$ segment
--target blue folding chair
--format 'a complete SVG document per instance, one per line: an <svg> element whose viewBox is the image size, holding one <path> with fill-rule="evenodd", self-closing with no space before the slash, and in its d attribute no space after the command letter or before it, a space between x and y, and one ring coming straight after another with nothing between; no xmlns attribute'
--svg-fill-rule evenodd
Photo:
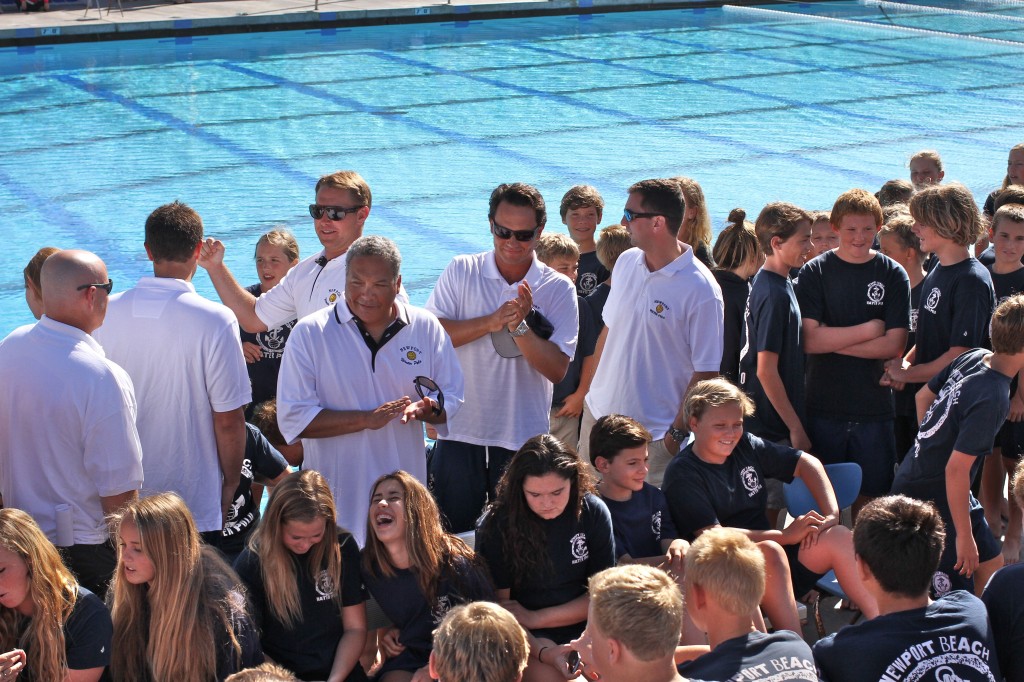
<svg viewBox="0 0 1024 682"><path fill-rule="evenodd" d="M862 471L857 463L839 463L825 466L825 470L834 490L838 505L841 510L851 506L858 497L862 481ZM798 478L794 478L793 482L784 485L784 495L789 515L795 518L811 511L821 511L804 482ZM845 601L849 599L839 584L835 572L831 570L816 583L815 587L819 594L813 601L814 616L819 638L826 634L820 611L820 598L821 593L836 597ZM861 615L858 610L850 624L857 621Z"/></svg>

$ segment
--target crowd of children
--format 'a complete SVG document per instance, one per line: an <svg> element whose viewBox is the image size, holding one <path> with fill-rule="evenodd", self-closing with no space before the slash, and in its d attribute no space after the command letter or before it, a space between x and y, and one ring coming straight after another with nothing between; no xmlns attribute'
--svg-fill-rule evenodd
<svg viewBox="0 0 1024 682"><path fill-rule="evenodd" d="M120 550L106 605L79 583L28 514L0 508L0 680L104 680L365 680L369 674L384 682L562 680L582 675L591 680L872 680L877 679L1024 680L1022 575L1019 560L1022 530L1024 431L1024 266L1024 144L1010 150L1006 179L979 210L965 186L944 182L942 161L936 152L920 152L910 159L911 182L891 181L874 194L857 188L841 194L829 211L811 211L780 201L763 207L753 224L736 208L712 248L711 223L701 187L690 178L674 178L686 202L678 239L712 272L721 290L725 317L721 377L693 383L683 405L690 438L668 465L660 489L647 482L650 434L636 417L616 414L601 416L582 445L579 421L600 354L602 315L619 255L631 247L629 230L619 224L602 228L604 201L592 186L574 186L559 205L568 234L542 234L535 257L576 284L579 328L576 352L550 403L550 433L530 438L511 458L470 543L448 532L426 483L401 470L378 478L366 507L365 548L338 524L330 486L317 470L288 471L302 462L301 444L287 445L276 425L274 398L278 371L292 323L242 338L254 394L243 475L228 513L221 552L204 546L186 505L173 493L156 494L124 506L114 527ZM867 620L808 647L799 636L797 602L830 570ZM248 292L266 294L299 260L294 236L276 229L260 238L255 254L259 280ZM825 464L856 462L863 476L851 529L844 525ZM818 509L781 522L784 484L798 478L807 486ZM26 298L36 316L41 312L40 266L55 249L42 249L25 270ZM374 599L391 626L369 632L366 597ZM1005 475L1017 468L1009 500L1002 500ZM273 487L264 515L259 514L263 484Z"/></svg>

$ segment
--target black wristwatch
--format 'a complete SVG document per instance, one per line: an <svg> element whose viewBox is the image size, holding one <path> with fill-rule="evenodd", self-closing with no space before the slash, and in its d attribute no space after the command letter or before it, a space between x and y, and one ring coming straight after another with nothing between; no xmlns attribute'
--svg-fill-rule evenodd
<svg viewBox="0 0 1024 682"><path fill-rule="evenodd" d="M667 432L667 433L672 439L681 445L686 442L689 436L689 432L678 429L671 425Z"/></svg>

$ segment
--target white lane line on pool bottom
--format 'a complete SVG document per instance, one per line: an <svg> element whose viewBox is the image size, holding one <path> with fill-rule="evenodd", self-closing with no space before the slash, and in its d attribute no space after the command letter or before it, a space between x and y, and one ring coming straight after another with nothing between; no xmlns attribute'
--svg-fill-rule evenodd
<svg viewBox="0 0 1024 682"><path fill-rule="evenodd" d="M942 37L977 41L1019 47L1023 46L1021 42L934 30L900 26L858 20L802 14L784 11L732 5L727 4L722 7L723 13L756 15L793 19L801 18L806 20L830 23L838 23L898 33L914 33Z"/></svg>

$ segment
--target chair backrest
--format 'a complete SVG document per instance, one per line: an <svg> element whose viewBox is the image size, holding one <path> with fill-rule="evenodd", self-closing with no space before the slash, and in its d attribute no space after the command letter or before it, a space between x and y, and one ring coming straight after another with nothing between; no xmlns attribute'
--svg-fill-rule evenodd
<svg viewBox="0 0 1024 682"><path fill-rule="evenodd" d="M840 510L852 505L859 494L862 481L862 472L860 466L854 462L825 465L825 471L833 487ZM813 510L819 511L817 504L802 480L795 477L792 483L784 484L784 492L788 513L794 518Z"/></svg>

